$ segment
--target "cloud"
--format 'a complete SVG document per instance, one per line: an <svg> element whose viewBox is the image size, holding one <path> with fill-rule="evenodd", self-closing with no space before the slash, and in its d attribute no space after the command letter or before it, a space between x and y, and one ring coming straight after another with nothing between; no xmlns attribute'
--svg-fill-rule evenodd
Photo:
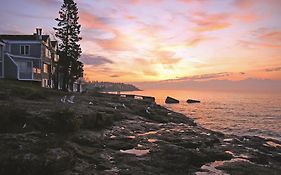
<svg viewBox="0 0 281 175"><path fill-rule="evenodd" d="M235 0L234 3L235 6L240 9L245 9L243 10L248 9L252 7L256 4L257 0Z"/></svg>
<svg viewBox="0 0 281 175"><path fill-rule="evenodd" d="M194 80L205 80L216 79L224 77L227 77L233 75L233 73L231 72L222 72L218 73L205 74L190 76L178 78L179 79L167 80L164 81L179 81Z"/></svg>
<svg viewBox="0 0 281 175"><path fill-rule="evenodd" d="M143 4L147 4L158 3L162 1L163 0L127 0L127 3L134 5ZM118 0L117 0L117 2L121 2Z"/></svg>
<svg viewBox="0 0 281 175"><path fill-rule="evenodd" d="M109 18L99 17L98 17L92 13L86 10L82 9L81 11L80 9L79 16L80 16L79 20L83 28L90 29L97 29L110 30L111 32L111 28L108 25L110 22Z"/></svg>
<svg viewBox="0 0 281 175"><path fill-rule="evenodd" d="M120 75L114 74L113 75L109 75L111 76L109 77L116 78L120 77Z"/></svg>
<svg viewBox="0 0 281 175"><path fill-rule="evenodd" d="M207 0L176 0L179 2L191 4L189 3L205 3L209 1Z"/></svg>
<svg viewBox="0 0 281 175"><path fill-rule="evenodd" d="M155 57L153 60L154 65L155 64L172 65L176 64L182 60L182 58L176 57L175 58L175 53L168 51L155 50L154 49L153 54Z"/></svg>
<svg viewBox="0 0 281 175"><path fill-rule="evenodd" d="M209 37L201 35L197 35L190 40L188 40L186 45L192 47L199 45L201 43L215 39L214 37Z"/></svg>
<svg viewBox="0 0 281 175"><path fill-rule="evenodd" d="M273 43L277 43L281 44L281 30L279 31L273 31L264 33L259 36L259 39L269 42Z"/></svg>
<svg viewBox="0 0 281 175"><path fill-rule="evenodd" d="M221 30L227 28L231 25L229 22L229 20L230 14L226 13L208 14L204 12L196 12L192 14L191 18L191 22L193 22L196 26L193 30L197 32L203 32Z"/></svg>
<svg viewBox="0 0 281 175"><path fill-rule="evenodd" d="M151 68L150 69L146 68L142 71L144 75L149 76L158 76L159 74L159 73Z"/></svg>
<svg viewBox="0 0 281 175"><path fill-rule="evenodd" d="M255 22L259 20L260 18L256 15L258 14L251 13L248 13L244 14L239 14L235 15L235 18L240 21L247 23Z"/></svg>
<svg viewBox="0 0 281 175"><path fill-rule="evenodd" d="M87 80L96 81L94 80L102 81L107 80L105 81L119 82L123 82L128 81L134 79L134 80L138 80L139 76L139 74L135 74L134 72L125 70L123 71L116 68L112 68L104 66L94 67L90 65L85 65L84 70L84 76Z"/></svg>
<svg viewBox="0 0 281 175"><path fill-rule="evenodd" d="M87 54L83 54L81 57L81 61L85 64L87 65L98 66L106 64L112 64L115 63L111 60L107 58L102 56L92 55Z"/></svg>
<svg viewBox="0 0 281 175"><path fill-rule="evenodd" d="M135 40L129 35L123 34L123 33L116 30L114 32L115 35L116 36L111 39L102 39L96 40L96 43L100 46L106 50L117 51L130 51L135 50L134 43L135 45L137 41L133 41Z"/></svg>
<svg viewBox="0 0 281 175"><path fill-rule="evenodd" d="M34 4L34 3L40 5L53 6L57 6L63 3L57 0L26 0L28 1Z"/></svg>
<svg viewBox="0 0 281 175"><path fill-rule="evenodd" d="M275 67L273 68L268 68L264 70L267 72L272 72L281 71L281 67Z"/></svg>
<svg viewBox="0 0 281 175"><path fill-rule="evenodd" d="M136 65L136 69L140 69L139 70L143 75L148 76L157 76L160 74L153 68L154 64L152 61L153 60L148 60L140 58L135 58L134 61L134 65Z"/></svg>
<svg viewBox="0 0 281 175"><path fill-rule="evenodd" d="M273 30L273 31L266 28L260 28L253 31L250 31L248 35L252 37L252 38L247 40L243 39L242 40L238 40L238 44L244 47L252 49L261 47L270 48L281 48L281 30Z"/></svg>

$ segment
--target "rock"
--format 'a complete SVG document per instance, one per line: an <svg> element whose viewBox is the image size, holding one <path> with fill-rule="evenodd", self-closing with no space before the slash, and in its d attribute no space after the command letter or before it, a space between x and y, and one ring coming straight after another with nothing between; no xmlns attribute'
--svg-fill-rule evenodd
<svg viewBox="0 0 281 175"><path fill-rule="evenodd" d="M179 103L179 100L176 99L168 96L165 101L165 103L169 104L178 103Z"/></svg>
<svg viewBox="0 0 281 175"><path fill-rule="evenodd" d="M145 96L143 96L143 100L149 102L155 102L155 97Z"/></svg>
<svg viewBox="0 0 281 175"><path fill-rule="evenodd" d="M52 172L58 172L63 171L67 169L71 166L72 158L72 156L67 152L61 148L52 148L54 149L49 149L47 152L45 160L45 165L51 173Z"/></svg>
<svg viewBox="0 0 281 175"><path fill-rule="evenodd" d="M185 102L190 103L200 103L200 101L198 100L189 99Z"/></svg>

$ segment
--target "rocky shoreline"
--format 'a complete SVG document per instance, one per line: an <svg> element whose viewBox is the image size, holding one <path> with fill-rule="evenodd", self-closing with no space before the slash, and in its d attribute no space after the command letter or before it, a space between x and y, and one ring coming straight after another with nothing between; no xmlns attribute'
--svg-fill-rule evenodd
<svg viewBox="0 0 281 175"><path fill-rule="evenodd" d="M200 127L191 119L182 114L171 111L157 104L142 100L130 99L103 94L91 94L75 95L74 103L61 103L62 94L47 94L42 98L36 98L36 94L30 99L14 96L4 96L0 97L1 126L0 131L0 174L43 175L57 174L62 175L89 175L93 174L108 175L136 175L159 174L164 175L199 174L279 174L281 170L281 143L276 140L247 136L240 137L232 135L226 135Z"/></svg>

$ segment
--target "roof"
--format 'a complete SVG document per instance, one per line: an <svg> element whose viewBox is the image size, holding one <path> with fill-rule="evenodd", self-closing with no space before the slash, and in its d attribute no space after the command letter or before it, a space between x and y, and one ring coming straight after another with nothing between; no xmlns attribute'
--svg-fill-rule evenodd
<svg viewBox="0 0 281 175"><path fill-rule="evenodd" d="M37 40L37 37L34 33L34 35L0 35L0 40L14 40L27 41L31 41L35 40L33 41ZM47 41L47 40L49 37L49 35L42 35L42 41Z"/></svg>

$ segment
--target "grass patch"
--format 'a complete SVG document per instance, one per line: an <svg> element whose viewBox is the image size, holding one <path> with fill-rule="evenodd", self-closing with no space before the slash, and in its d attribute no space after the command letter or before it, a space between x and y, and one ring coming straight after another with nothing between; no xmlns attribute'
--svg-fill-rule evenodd
<svg viewBox="0 0 281 175"><path fill-rule="evenodd" d="M7 94L6 96L2 96L6 98L5 99L8 97L17 97L25 99L32 100L47 99L45 98L49 95L64 95L67 93L65 92L59 91L47 88L42 88L40 83L38 82L28 82L12 80L0 80L0 92L3 94Z"/></svg>
<svg viewBox="0 0 281 175"><path fill-rule="evenodd" d="M80 129L81 121L75 114L75 113L67 109L63 110L61 110L53 112L47 114L46 120L43 124L47 132L62 133L74 132Z"/></svg>
<svg viewBox="0 0 281 175"><path fill-rule="evenodd" d="M15 108L14 106L8 105L2 105L4 106L0 106L0 132L3 133L12 132L12 133L16 132L20 132L23 131L23 127L26 122L28 113L24 110L23 109Z"/></svg>

